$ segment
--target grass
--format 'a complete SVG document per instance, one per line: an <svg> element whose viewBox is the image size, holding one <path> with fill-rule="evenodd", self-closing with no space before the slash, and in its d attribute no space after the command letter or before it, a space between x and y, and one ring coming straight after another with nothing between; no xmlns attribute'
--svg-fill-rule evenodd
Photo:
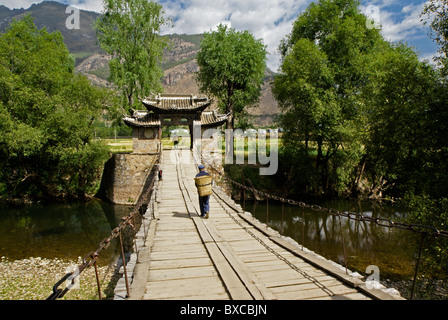
<svg viewBox="0 0 448 320"><path fill-rule="evenodd" d="M5 257L1 257L0 264L0 300L44 300L51 295L53 286L67 273L69 268L81 264L82 259L80 258L76 261L56 259L32 258L10 261ZM72 289L62 298L65 300L98 300L98 296L96 279L94 267L88 267L79 277L79 286ZM101 288L103 298L110 299L113 297L109 284L114 273L114 269L107 266L100 266L98 269ZM58 288L64 289L67 285L64 281Z"/></svg>
<svg viewBox="0 0 448 320"><path fill-rule="evenodd" d="M109 79L111 75L110 69L107 65L106 67L100 68L96 70L90 71L88 73L92 74L104 80L109 81Z"/></svg>
<svg viewBox="0 0 448 320"><path fill-rule="evenodd" d="M132 138L118 138L116 139L106 139L104 140L109 149L113 153L128 153L133 152L133 142ZM255 143L250 147L257 152L258 148L258 142L257 140L249 142L248 139L244 139L244 149L240 147L243 143L242 138L235 138L234 143L234 156L240 156L243 151L244 153L244 159L247 160L249 152L249 143ZM276 145L280 148L282 141L279 137L278 139L267 139L266 144L267 153L269 153L271 146ZM171 148L174 146L174 142L168 138L162 138L162 144L163 148ZM179 147L185 148L190 146L190 139L187 137L183 137L179 142ZM225 143L223 139L222 147L222 151L223 157L225 154Z"/></svg>
<svg viewBox="0 0 448 320"><path fill-rule="evenodd" d="M162 64L162 69L165 70L169 69L182 64L186 63L195 59L195 56L193 56L181 60L168 62Z"/></svg>
<svg viewBox="0 0 448 320"><path fill-rule="evenodd" d="M105 139L105 142L109 149L112 153L128 153L133 152L133 142L132 138L123 139L119 138L115 139Z"/></svg>
<svg viewBox="0 0 448 320"><path fill-rule="evenodd" d="M110 152L115 153L129 153L133 152L133 139L131 138L119 138L115 139L104 139L104 140L110 151ZM164 138L163 140L162 138L162 144L163 148L167 149L168 148L169 149L174 147L174 141L173 141L168 138ZM184 146L185 142L181 140L179 146ZM188 146L189 144L189 138L188 140Z"/></svg>
<svg viewBox="0 0 448 320"><path fill-rule="evenodd" d="M77 66L87 58L95 54L95 52L78 52L76 53L72 53L72 55L75 59L75 65Z"/></svg>
<svg viewBox="0 0 448 320"><path fill-rule="evenodd" d="M72 55L73 55L75 59L81 59L89 57L95 54L95 52L78 52L76 53L72 53Z"/></svg>

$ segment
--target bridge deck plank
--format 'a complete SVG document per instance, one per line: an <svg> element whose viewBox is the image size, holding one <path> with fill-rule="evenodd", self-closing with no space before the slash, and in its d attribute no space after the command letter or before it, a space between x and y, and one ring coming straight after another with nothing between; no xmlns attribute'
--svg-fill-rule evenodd
<svg viewBox="0 0 448 320"><path fill-rule="evenodd" d="M369 299L369 297L324 271L306 261L266 235L266 231L255 223L248 222L249 218L243 217L226 205L221 196L212 196L210 200L211 209L210 219L204 220L198 217L198 197L194 184L193 177L196 170L192 163L177 165L171 162L169 153L163 152L163 181L160 192L161 201L158 205L158 218L153 239L150 245L149 269L147 273L146 290L141 299L186 299L190 300L239 299Z"/></svg>

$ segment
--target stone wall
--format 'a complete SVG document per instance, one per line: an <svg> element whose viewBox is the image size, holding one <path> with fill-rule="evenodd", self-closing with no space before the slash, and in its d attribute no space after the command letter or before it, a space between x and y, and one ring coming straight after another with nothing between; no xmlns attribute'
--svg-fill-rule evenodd
<svg viewBox="0 0 448 320"><path fill-rule="evenodd" d="M159 137L159 133L158 129L154 128L133 128L133 153L135 154L156 153L160 152L161 144Z"/></svg>
<svg viewBox="0 0 448 320"><path fill-rule="evenodd" d="M105 165L102 179L100 189L96 196L104 200L109 201L115 204L134 205L140 196L146 181L157 159L157 155L139 154L114 154L111 158Z"/></svg>

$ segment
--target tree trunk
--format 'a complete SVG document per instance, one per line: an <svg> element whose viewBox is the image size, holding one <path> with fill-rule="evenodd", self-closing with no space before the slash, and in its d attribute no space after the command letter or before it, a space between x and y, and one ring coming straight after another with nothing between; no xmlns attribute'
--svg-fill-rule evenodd
<svg viewBox="0 0 448 320"><path fill-rule="evenodd" d="M234 129L234 118L233 111L230 111L230 113L228 117L227 122L226 129Z"/></svg>
<svg viewBox="0 0 448 320"><path fill-rule="evenodd" d="M226 129L230 129L231 130L231 134L226 133L226 156L227 154L232 156L232 158L231 162L233 163L233 159L234 139L233 131L234 127L234 114L232 97L233 95L233 85L232 83L228 83L228 91L226 107L226 112L228 115L227 123L226 125ZM230 159L226 159L227 163L231 160Z"/></svg>
<svg viewBox="0 0 448 320"><path fill-rule="evenodd" d="M131 92L129 95L128 93L128 98L129 108L132 108L133 106L133 95Z"/></svg>
<svg viewBox="0 0 448 320"><path fill-rule="evenodd" d="M319 168L320 168L323 163L323 154L322 149L323 141L322 137L318 136L316 140L317 140L318 148L318 152L316 162L316 167Z"/></svg>
<svg viewBox="0 0 448 320"><path fill-rule="evenodd" d="M227 129L234 129L234 105L233 101L234 85L232 82L228 82L227 87L227 98L226 109L226 113L229 114L227 124Z"/></svg>

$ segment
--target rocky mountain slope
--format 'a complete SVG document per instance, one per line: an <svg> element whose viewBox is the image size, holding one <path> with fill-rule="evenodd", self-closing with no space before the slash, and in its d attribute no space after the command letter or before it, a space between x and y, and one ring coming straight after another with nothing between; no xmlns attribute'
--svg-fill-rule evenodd
<svg viewBox="0 0 448 320"><path fill-rule="evenodd" d="M188 94L192 93L200 96L199 88L194 78L194 73L199 70L195 56L199 50L199 46L201 35L195 35L191 36L183 35L170 35L170 49L164 54L164 63L165 75L163 81L165 92ZM258 107L250 108L249 112L253 117L252 123L256 126L273 126L275 123L275 118L280 112L278 105L273 96L271 89L271 84L273 77L271 72L267 69L265 81L262 87L262 93Z"/></svg>

